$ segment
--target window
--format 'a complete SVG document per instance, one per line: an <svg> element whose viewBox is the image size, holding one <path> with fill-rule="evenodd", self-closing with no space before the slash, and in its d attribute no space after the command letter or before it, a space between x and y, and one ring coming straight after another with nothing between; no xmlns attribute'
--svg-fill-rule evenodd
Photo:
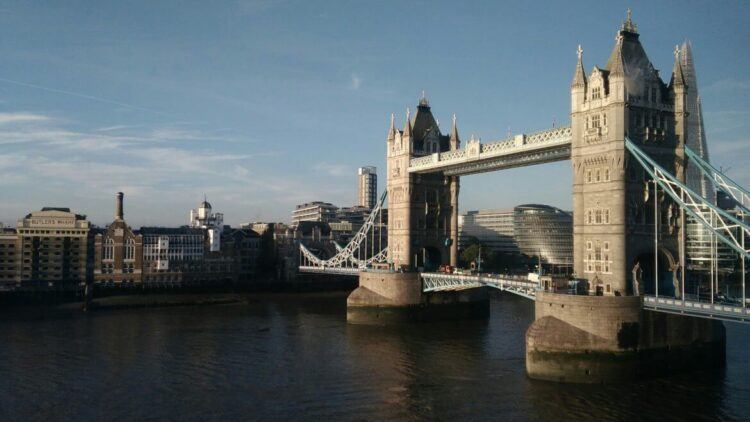
<svg viewBox="0 0 750 422"><path fill-rule="evenodd" d="M591 250L592 248L592 243L591 241L587 241L586 246L587 246L587 250ZM589 258L590 260L590 256L589 254Z"/></svg>
<svg viewBox="0 0 750 422"><path fill-rule="evenodd" d="M606 181L610 181L610 171L609 169L605 169L605 175L604 180Z"/></svg>
<svg viewBox="0 0 750 422"><path fill-rule="evenodd" d="M605 209L603 210L604 218L604 222L605 224L609 224L609 209Z"/></svg>
<svg viewBox="0 0 750 422"><path fill-rule="evenodd" d="M600 170L596 170L596 182L600 182L601 181L601 177Z"/></svg>
<svg viewBox="0 0 750 422"><path fill-rule="evenodd" d="M602 114L602 126L607 126L607 118L606 114Z"/></svg>
<svg viewBox="0 0 750 422"><path fill-rule="evenodd" d="M109 260L113 259L114 251L114 241L110 238L108 238L105 242L104 248L103 251L103 259L108 260Z"/></svg>
<svg viewBox="0 0 750 422"><path fill-rule="evenodd" d="M127 242L125 249L125 255L124 259L129 260L133 260L135 255L135 243L134 239L130 238Z"/></svg>
<svg viewBox="0 0 750 422"><path fill-rule="evenodd" d="M592 99L597 99L601 98L601 88L599 87L595 87L593 88L592 89Z"/></svg>
<svg viewBox="0 0 750 422"><path fill-rule="evenodd" d="M587 183L591 183L592 181L592 172L591 170L587 170Z"/></svg>
<svg viewBox="0 0 750 422"><path fill-rule="evenodd" d="M600 117L597 113L597 115L592 116L592 128L599 128L600 126Z"/></svg>
<svg viewBox="0 0 750 422"><path fill-rule="evenodd" d="M652 88L651 93L651 102L654 102L654 104L657 100L657 92L656 88Z"/></svg>
<svg viewBox="0 0 750 422"><path fill-rule="evenodd" d="M597 224L601 224L602 222L602 210L597 209L595 212L595 223Z"/></svg>

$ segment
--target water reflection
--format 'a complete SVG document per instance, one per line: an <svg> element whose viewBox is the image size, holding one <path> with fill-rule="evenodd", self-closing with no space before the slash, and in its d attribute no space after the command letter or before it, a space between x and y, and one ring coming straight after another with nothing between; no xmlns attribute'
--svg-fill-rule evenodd
<svg viewBox="0 0 750 422"><path fill-rule="evenodd" d="M728 365L726 371L694 373L633 384L606 386L580 386L531 381L524 374L524 334L533 317L533 304L515 297L499 295L492 302L491 319L381 327L351 326L346 324L345 294L333 295L251 296L246 304L219 306L126 310L108 312L51 314L43 319L28 313L0 313L0 419L203 419L408 419L447 419L451 418L552 420L693 419L743 419L750 408L750 368L744 352L750 347L750 328L728 323Z"/></svg>

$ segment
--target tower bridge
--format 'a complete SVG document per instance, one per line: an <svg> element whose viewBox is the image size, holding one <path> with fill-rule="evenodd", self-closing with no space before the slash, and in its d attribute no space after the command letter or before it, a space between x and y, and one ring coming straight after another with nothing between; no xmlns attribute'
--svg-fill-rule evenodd
<svg viewBox="0 0 750 422"><path fill-rule="evenodd" d="M300 245L300 271L359 275L359 286L348 298L348 320L353 323L382 323L400 311L412 319L428 313L475 315L487 306L486 286L534 300L536 319L526 334L526 371L534 378L596 383L650 368L702 367L723 364L725 338L721 320L750 321L745 294L745 259L750 251L745 244L750 228L745 219L750 193L709 164L690 44L675 48L671 79L664 83L644 51L637 28L629 15L617 32L613 49L605 65L586 73L579 45L571 86L571 124L486 143L471 138L462 148L455 117L449 134L442 134L426 98L420 100L413 119L408 109L403 129L397 130L393 116L386 138L387 188L369 219L357 235L332 258L322 260ZM429 272L441 265L458 263L458 201L461 176L570 159L572 169L574 273L585 294L573 294L518 277L496 274L450 274ZM712 267L709 292L687 290L686 237L688 219L697 231L710 238L714 249L724 244L740 257L741 297L729 302L719 291L717 271ZM714 190L721 190L737 202L739 214L716 207ZM374 231L375 222L388 199L387 237Z"/></svg>

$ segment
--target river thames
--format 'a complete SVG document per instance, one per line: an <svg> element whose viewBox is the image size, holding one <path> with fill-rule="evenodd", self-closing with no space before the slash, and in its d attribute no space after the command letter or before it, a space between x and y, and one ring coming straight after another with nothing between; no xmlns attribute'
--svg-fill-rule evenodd
<svg viewBox="0 0 750 422"><path fill-rule="evenodd" d="M727 367L721 371L697 372L631 384L584 386L532 381L524 373L524 333L533 319L533 303L508 295L493 295L490 320L411 324L395 327L367 327L346 325L345 293L335 294L275 295L249 296L249 302L241 304L99 311L90 313L48 311L41 317L38 310L4 310L0 315L0 420L121 420L125 419L218 420L423 420L427 419L572 420L678 419L691 420L746 420L750 411L750 326L727 322Z"/></svg>

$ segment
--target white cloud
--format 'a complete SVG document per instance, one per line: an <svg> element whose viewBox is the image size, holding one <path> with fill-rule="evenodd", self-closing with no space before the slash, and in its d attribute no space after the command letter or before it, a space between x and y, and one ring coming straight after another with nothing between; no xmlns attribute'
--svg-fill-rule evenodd
<svg viewBox="0 0 750 422"><path fill-rule="evenodd" d="M354 75L351 75L350 89L355 90L356 90L360 89L362 83L362 79L358 76Z"/></svg>
<svg viewBox="0 0 750 422"><path fill-rule="evenodd" d="M258 151L247 151L248 142L234 142L242 138L223 130L189 130L179 126L154 127L110 126L85 131L74 129L71 122L31 113L0 113L0 121L9 123L0 129L0 186L3 190L5 204L16 204L12 207L0 205L0 219L14 221L21 214L48 204L64 204L90 216L95 223L105 224L111 213L109 199L114 192L123 191L129 196L135 212L130 215L132 224L173 224L181 222L184 213L204 192L220 201L228 223L236 223L257 214L260 208L266 217L275 208L274 219L286 217L286 213L279 215L279 210L291 209L294 204L319 198L332 199L343 198L345 189L327 189L316 180L300 179L293 175L272 171L255 172L255 166L265 164L276 157L283 157L283 152L259 147ZM327 174L340 175L347 173L346 166L326 165Z"/></svg>
<svg viewBox="0 0 750 422"><path fill-rule="evenodd" d="M0 113L0 125L17 123L26 122L34 122L47 121L51 120L50 117L38 114L29 113L23 112L16 112L12 113Z"/></svg>

